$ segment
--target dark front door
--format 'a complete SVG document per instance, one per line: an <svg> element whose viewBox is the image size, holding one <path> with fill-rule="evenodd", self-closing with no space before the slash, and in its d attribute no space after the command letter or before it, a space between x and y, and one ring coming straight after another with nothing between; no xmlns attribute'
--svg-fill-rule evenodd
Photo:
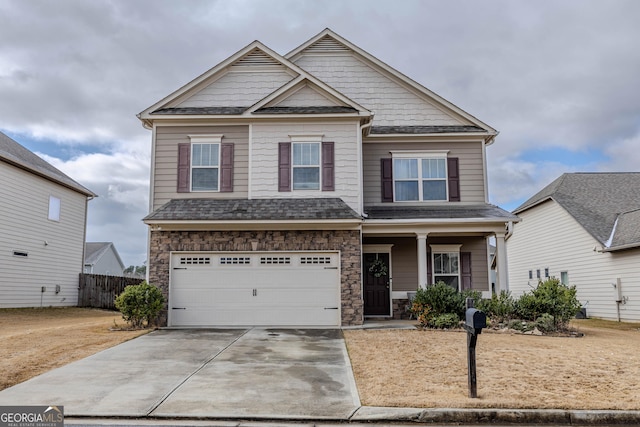
<svg viewBox="0 0 640 427"><path fill-rule="evenodd" d="M364 316L390 316L390 278L389 257L389 253L364 253Z"/></svg>

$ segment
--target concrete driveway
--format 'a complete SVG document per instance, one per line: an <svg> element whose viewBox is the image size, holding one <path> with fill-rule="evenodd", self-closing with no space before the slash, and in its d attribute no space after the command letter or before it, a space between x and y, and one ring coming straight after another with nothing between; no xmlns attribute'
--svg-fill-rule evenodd
<svg viewBox="0 0 640 427"><path fill-rule="evenodd" d="M0 392L0 405L64 405L65 416L92 417L189 417L347 420L361 406L341 330L286 330L250 329L245 330L159 330L57 369Z"/></svg>

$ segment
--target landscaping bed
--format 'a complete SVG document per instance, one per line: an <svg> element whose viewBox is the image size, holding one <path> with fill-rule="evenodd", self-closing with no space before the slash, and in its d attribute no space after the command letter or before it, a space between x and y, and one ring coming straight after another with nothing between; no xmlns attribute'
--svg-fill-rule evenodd
<svg viewBox="0 0 640 427"><path fill-rule="evenodd" d="M113 327L126 326L120 313L111 311L70 307L71 308L50 308L0 309L0 390L10 387L42 373L88 356L148 332L148 330L126 331L112 331Z"/></svg>

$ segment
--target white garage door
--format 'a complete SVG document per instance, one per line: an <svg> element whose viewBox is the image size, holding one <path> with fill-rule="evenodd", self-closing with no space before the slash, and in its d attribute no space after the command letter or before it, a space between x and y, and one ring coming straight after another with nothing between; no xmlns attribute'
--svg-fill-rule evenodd
<svg viewBox="0 0 640 427"><path fill-rule="evenodd" d="M340 326L340 285L339 254L335 252L245 252L199 253L173 253L171 259L171 277L169 303L169 326Z"/></svg>

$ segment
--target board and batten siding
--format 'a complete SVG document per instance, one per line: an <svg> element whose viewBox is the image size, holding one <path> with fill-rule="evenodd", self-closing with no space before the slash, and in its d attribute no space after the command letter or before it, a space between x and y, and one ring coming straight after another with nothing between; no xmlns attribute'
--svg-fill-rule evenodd
<svg viewBox="0 0 640 427"><path fill-rule="evenodd" d="M364 141L363 146L363 170L364 202L365 206L382 204L381 189L381 167L380 158L391 158L390 151L403 151L448 150L448 157L455 157L459 159L460 192L461 202L474 203L485 203L485 188L483 150L481 141L471 142L467 141L463 142L448 141L436 142L370 142Z"/></svg>
<svg viewBox="0 0 640 427"><path fill-rule="evenodd" d="M613 285L618 277L622 280L622 295L628 298L627 304L620 304L620 320L640 321L640 249L608 253L600 252L601 244L579 225L571 215L554 201L548 201L518 214L522 221L515 225L513 234L507 241L507 248L509 268L509 287L514 297L518 297L524 293L533 290L537 284L536 271L539 270L544 281L545 268L549 268L549 275L560 279L562 271L567 271L569 284L576 286L578 299L583 305L587 305L587 316L617 320L616 290ZM529 270L533 272L533 279L529 279Z"/></svg>
<svg viewBox="0 0 640 427"><path fill-rule="evenodd" d="M252 124L252 186L251 193L253 198L301 198L318 197L331 198L336 197L340 198L356 212L361 212L360 199L359 164L358 133L359 129L357 123L341 122L317 122L299 123L290 123ZM290 135L307 134L323 134L322 141L334 142L335 184L334 191L306 190L294 190L286 192L278 192L278 143L290 141Z"/></svg>
<svg viewBox="0 0 640 427"><path fill-rule="evenodd" d="M287 73L283 68L270 71L265 70L240 72L234 71L229 72L180 103L177 107L226 107L230 106L241 107L249 107L270 94L294 78L291 74Z"/></svg>
<svg viewBox="0 0 640 427"><path fill-rule="evenodd" d="M160 126L156 127L155 146L155 164L152 170L154 175L153 186L153 209L155 210L172 199L181 198L248 198L248 169L249 151L248 147L249 129L248 125L243 126ZM189 135L201 135L204 134L223 134L222 143L234 143L233 192L193 192L177 193L177 177L178 143L190 143Z"/></svg>
<svg viewBox="0 0 640 427"><path fill-rule="evenodd" d="M0 249L0 308L13 307L77 306L79 275L82 271L84 247L87 196L13 166L0 162L0 180L3 184L0 188ZM50 195L60 199L60 221L53 221L48 219ZM15 256L13 251L26 252L28 256ZM60 291L56 293L56 285L60 285ZM41 291L42 287L46 287L45 293Z"/></svg>
<svg viewBox="0 0 640 427"><path fill-rule="evenodd" d="M379 237L365 238L363 245L386 244L393 244L391 251L392 275L392 292L416 291L418 285L417 239L413 237L383 238ZM428 253L432 252L429 245L462 245L459 252L471 252L472 287L475 290L488 292L490 289L488 276L489 272L486 239L482 237L427 237Z"/></svg>
<svg viewBox="0 0 640 427"><path fill-rule="evenodd" d="M351 99L375 113L375 126L390 126L413 125L417 123L424 125L456 125L467 124L447 113L384 74L361 61L351 54L340 53L333 55L324 54L320 55L302 55L295 60L296 64Z"/></svg>

